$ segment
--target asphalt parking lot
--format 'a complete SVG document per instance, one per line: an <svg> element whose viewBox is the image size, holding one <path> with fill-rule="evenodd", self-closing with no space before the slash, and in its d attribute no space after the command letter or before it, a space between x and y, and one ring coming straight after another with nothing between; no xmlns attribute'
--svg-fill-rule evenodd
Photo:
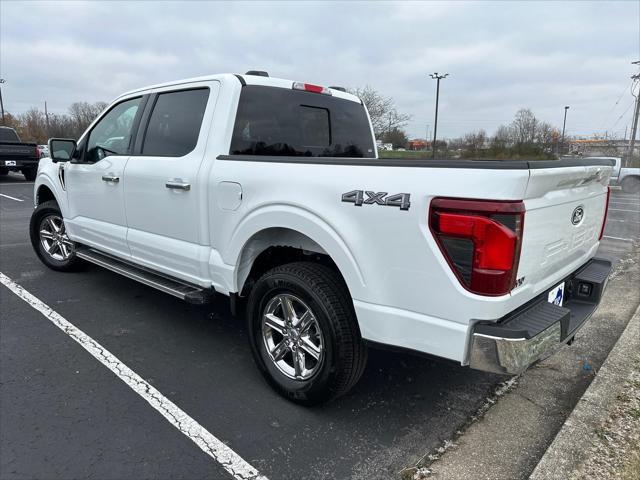
<svg viewBox="0 0 640 480"><path fill-rule="evenodd" d="M264 383L251 358L243 319L231 317L226 301L207 308L193 306L90 264L80 273L64 274L45 269L31 249L27 229L32 206L32 183L25 182L21 175L0 176L0 271L30 292L100 344L260 472L271 479L334 478L389 478L451 436L480 406L503 377L470 370L456 364L396 353L371 350L368 366L360 383L346 396L326 406L310 409L296 406L279 397ZM0 285L0 475L1 479L26 478L190 478L233 478L229 474L108 369L24 301ZM640 197L612 191L608 224L599 254L616 262L631 251L633 239L640 239Z"/></svg>

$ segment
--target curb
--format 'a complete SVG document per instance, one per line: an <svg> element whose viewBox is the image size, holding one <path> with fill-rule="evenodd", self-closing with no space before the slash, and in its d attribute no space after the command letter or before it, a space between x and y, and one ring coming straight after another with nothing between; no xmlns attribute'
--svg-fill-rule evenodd
<svg viewBox="0 0 640 480"><path fill-rule="evenodd" d="M611 351L591 384L583 395L530 476L528 480L548 480L562 478L570 478L571 474L587 459L595 438L595 430L608 417L610 409L617 396L622 390L629 375L629 363L633 355L640 351L640 307L638 307L624 331Z"/></svg>

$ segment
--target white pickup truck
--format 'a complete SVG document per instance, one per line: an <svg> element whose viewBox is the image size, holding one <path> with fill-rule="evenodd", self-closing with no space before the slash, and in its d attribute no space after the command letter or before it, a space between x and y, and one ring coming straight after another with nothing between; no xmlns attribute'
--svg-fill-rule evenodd
<svg viewBox="0 0 640 480"><path fill-rule="evenodd" d="M388 346L443 357L477 369L515 375L570 340L599 305L612 264L594 257L605 226L611 165L609 160L503 161L379 159L367 110L360 99L340 89L272 78L255 71L246 75L220 74L143 88L119 96L77 141L52 138L49 143L51 158L41 159L34 191L35 206L30 227L32 245L44 264L56 270L72 270L81 261L90 261L192 303L207 303L216 295L230 296L233 311L246 316L252 352L258 366L270 384L285 397L306 405L324 402L348 391L362 375L369 346Z"/></svg>
<svg viewBox="0 0 640 480"><path fill-rule="evenodd" d="M585 157L589 160L608 160L614 162L613 169L610 179L610 184L621 186L624 193L636 194L640 192L640 168L626 167L622 167L622 157Z"/></svg>

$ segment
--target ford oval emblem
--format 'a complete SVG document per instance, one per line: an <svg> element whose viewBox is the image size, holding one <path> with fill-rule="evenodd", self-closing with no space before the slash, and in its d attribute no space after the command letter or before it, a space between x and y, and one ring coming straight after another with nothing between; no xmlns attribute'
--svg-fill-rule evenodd
<svg viewBox="0 0 640 480"><path fill-rule="evenodd" d="M572 216L571 221L573 225L577 225L581 223L583 219L584 215L584 210L583 206L578 206L578 207L574 209Z"/></svg>

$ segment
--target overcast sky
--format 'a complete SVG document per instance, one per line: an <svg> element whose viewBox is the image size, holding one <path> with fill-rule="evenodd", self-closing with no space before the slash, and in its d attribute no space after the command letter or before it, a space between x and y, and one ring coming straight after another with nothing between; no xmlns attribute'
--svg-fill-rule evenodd
<svg viewBox="0 0 640 480"><path fill-rule="evenodd" d="M17 114L47 101L50 112L62 113L73 101L110 101L124 91L149 84L212 73L265 69L273 76L326 85L371 86L395 100L399 111L413 115L406 129L411 137L425 137L428 124L432 130L436 83L427 74L436 71L451 74L441 84L439 137L453 137L482 127L492 134L500 123L508 123L519 108L531 108L539 118L561 127L564 105L570 105L567 126L568 134L586 135L607 130L622 135L632 116L629 76L638 70L629 63L640 59L640 1L585 3L581 2L407 3L298 3L112 2L25 2L0 0L0 76L6 80L1 89L6 110Z"/></svg>

